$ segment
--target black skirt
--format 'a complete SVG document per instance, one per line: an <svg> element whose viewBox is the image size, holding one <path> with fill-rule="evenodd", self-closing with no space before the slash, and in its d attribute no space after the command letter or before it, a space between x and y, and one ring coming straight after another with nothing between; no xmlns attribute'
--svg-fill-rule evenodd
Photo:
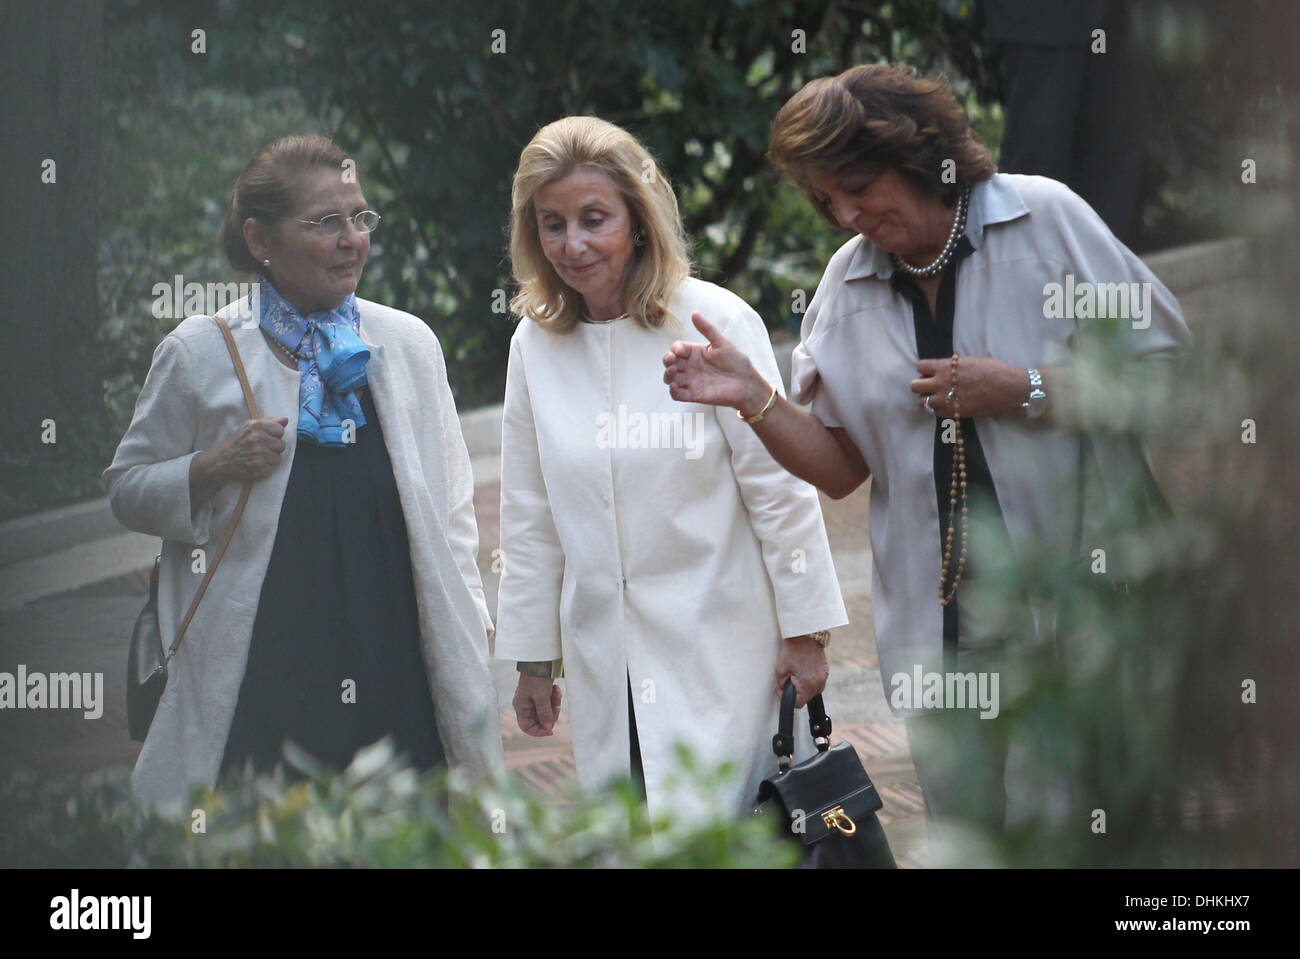
<svg viewBox="0 0 1300 959"><path fill-rule="evenodd" d="M378 416L368 389L360 396L366 424L356 429L355 442L339 449L298 442L254 625L248 662L222 763L222 774L251 760L257 770L271 769L282 757L282 742L290 740L333 768L346 767L357 750L389 734L417 768L427 770L444 762L421 651L419 619L404 516Z"/></svg>

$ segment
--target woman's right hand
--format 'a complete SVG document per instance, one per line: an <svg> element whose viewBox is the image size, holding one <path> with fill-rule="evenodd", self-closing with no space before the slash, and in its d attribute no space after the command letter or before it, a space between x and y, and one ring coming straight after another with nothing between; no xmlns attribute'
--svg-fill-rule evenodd
<svg viewBox="0 0 1300 959"><path fill-rule="evenodd" d="M706 337L707 343L688 343L677 340L663 359L666 369L664 379L674 400L731 407L748 414L756 413L768 402L772 387L757 373L748 357L699 313L693 313L692 318L695 327Z"/></svg>
<svg viewBox="0 0 1300 959"><path fill-rule="evenodd" d="M208 449L199 453L191 460L190 479L192 505L197 506L209 500L225 483L233 481L243 482L265 478L275 470L286 447L283 437L288 417L247 420L238 429Z"/></svg>
<svg viewBox="0 0 1300 959"><path fill-rule="evenodd" d="M555 724L559 717L562 692L550 677L538 677L521 674L512 703L520 730L530 736L545 737L553 735Z"/></svg>

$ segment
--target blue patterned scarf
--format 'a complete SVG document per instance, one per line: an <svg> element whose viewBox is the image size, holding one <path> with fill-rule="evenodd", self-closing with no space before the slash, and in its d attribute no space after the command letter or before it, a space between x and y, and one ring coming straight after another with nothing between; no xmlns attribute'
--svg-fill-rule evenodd
<svg viewBox="0 0 1300 959"><path fill-rule="evenodd" d="M281 345L298 357L297 365L300 373L300 411L297 428L299 438L324 446L345 446L343 421L350 419L357 429L366 422L354 391L367 384L365 369L370 353L359 337L359 312L354 294L350 294L336 309L311 313L305 318L279 294L269 280L262 279L260 327Z"/></svg>

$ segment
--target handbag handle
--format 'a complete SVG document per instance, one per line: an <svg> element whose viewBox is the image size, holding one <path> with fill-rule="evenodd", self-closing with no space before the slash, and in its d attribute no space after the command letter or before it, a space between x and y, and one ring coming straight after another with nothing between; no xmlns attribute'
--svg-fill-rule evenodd
<svg viewBox="0 0 1300 959"><path fill-rule="evenodd" d="M797 697L796 686L788 679L782 694L777 735L773 736L772 747L777 757L779 771L783 773L789 769L793 754L793 731L795 704ZM820 693L810 699L807 705L810 731L819 752L828 751L832 726L831 721L825 710L823 698Z"/></svg>
<svg viewBox="0 0 1300 959"><path fill-rule="evenodd" d="M175 654L216 570L224 555L242 516L252 487L252 481L247 481L243 487L230 524L178 628L177 636L169 648L163 663L165 668ZM259 409L247 378L238 349L228 326L222 318L213 315L212 320L216 323L224 338L243 392L251 420L260 418Z"/></svg>

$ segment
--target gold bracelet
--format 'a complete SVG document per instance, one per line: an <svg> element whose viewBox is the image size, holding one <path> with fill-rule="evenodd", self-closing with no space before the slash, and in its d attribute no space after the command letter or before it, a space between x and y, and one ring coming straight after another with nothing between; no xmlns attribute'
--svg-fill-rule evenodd
<svg viewBox="0 0 1300 959"><path fill-rule="evenodd" d="M761 421L767 414L773 406L775 402L777 394L777 389L775 385L771 385L771 392L767 401L760 411L750 416L746 416L739 410L736 411L739 418L746 423L752 425Z"/></svg>

